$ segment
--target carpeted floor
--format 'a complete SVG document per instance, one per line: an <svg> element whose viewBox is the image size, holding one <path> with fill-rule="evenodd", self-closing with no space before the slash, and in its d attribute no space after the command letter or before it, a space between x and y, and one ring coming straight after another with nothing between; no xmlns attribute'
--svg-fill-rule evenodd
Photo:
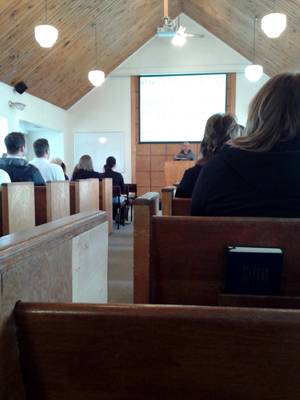
<svg viewBox="0 0 300 400"><path fill-rule="evenodd" d="M129 224L124 226L120 225L119 231L116 224L113 225L113 233L109 236L108 253L108 303L133 303L133 221Z"/></svg>

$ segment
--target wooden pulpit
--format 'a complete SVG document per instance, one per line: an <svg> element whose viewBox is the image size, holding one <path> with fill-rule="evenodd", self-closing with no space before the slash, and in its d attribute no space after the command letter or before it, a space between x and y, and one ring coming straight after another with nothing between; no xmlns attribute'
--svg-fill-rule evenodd
<svg viewBox="0 0 300 400"><path fill-rule="evenodd" d="M164 172L164 186L171 186L175 183L180 181L186 169L193 167L195 165L195 161L165 161Z"/></svg>

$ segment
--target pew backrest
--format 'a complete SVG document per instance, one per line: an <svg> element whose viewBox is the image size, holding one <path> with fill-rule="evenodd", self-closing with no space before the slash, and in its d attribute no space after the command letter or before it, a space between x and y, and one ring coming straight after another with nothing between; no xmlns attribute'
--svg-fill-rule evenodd
<svg viewBox="0 0 300 400"><path fill-rule="evenodd" d="M112 193L113 189L112 178L104 178L99 184L99 204L100 210L102 210L106 212L108 216L109 232L110 235L113 231L113 212Z"/></svg>
<svg viewBox="0 0 300 400"><path fill-rule="evenodd" d="M12 312L16 301L87 302L93 302L98 303L107 302L107 266L108 238L107 213L98 211L78 214L9 235L0 238L0 279L1 283L0 304L0 399L25 400L22 384L13 325Z"/></svg>
<svg viewBox="0 0 300 400"><path fill-rule="evenodd" d="M300 311L208 307L109 305L100 305L17 303L14 313L23 379L27 398L33 400L48 399L134 399L138 400L167 399L177 400L188 399L229 400L235 399L244 400L298 400L300 391L299 368L300 342Z"/></svg>
<svg viewBox="0 0 300 400"><path fill-rule="evenodd" d="M190 216L190 207L191 199L189 198L175 198L174 196L176 191L176 187L174 186L168 186L161 189L162 195L162 215L186 216Z"/></svg>
<svg viewBox="0 0 300 400"><path fill-rule="evenodd" d="M34 182L16 182L12 183L8 183L2 184L2 208L3 230L3 235L7 235L15 232L34 227L35 225L34 186Z"/></svg>
<svg viewBox="0 0 300 400"><path fill-rule="evenodd" d="M300 219L228 217L158 216L150 210L157 199L149 199L145 194L142 205L138 197L135 202L135 213L140 209L140 222L134 225L134 277L134 303L213 305L217 305L219 296L224 292L225 284L226 250L227 245L246 246L281 247L283 254L283 261L280 290L280 296L300 297ZM145 252L139 251L143 247Z"/></svg>
<svg viewBox="0 0 300 400"><path fill-rule="evenodd" d="M100 199L99 192L99 179L95 178L90 178L92 179L88 179L92 182L91 189L91 211L95 211L99 210L99 197Z"/></svg>

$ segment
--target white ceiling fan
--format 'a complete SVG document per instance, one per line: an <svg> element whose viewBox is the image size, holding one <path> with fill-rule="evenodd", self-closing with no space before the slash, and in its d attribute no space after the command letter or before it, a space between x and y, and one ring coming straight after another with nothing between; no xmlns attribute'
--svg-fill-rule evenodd
<svg viewBox="0 0 300 400"><path fill-rule="evenodd" d="M189 37L202 38L205 36L202 34L190 34L186 33L186 28L182 26L180 26L179 21L179 16L178 19L178 28L176 25L175 21L170 19L168 15L168 0L164 0L164 16L163 18L164 24L158 27L157 29L157 33L159 37L173 37L172 43L175 45L181 46L186 42L186 38Z"/></svg>

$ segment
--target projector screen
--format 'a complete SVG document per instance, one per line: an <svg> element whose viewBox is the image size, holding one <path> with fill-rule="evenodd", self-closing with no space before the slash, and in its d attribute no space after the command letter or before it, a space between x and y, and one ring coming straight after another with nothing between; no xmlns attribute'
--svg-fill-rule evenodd
<svg viewBox="0 0 300 400"><path fill-rule="evenodd" d="M226 109L226 74L199 74L195 75L144 76L140 76L140 143L145 143L198 142L202 140L207 119L214 113L225 113Z"/></svg>

